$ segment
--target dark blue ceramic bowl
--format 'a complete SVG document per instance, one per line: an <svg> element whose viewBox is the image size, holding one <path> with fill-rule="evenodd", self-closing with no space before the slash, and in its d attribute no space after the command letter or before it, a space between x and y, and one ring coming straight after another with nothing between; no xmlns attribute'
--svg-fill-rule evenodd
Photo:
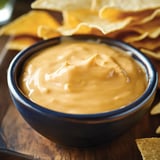
<svg viewBox="0 0 160 160"><path fill-rule="evenodd" d="M121 134L125 131L140 119L148 110L152 103L154 99L157 86L158 78L157 73L148 58L145 57L141 52L129 45L122 42L111 39L94 36L84 35L77 35L77 36L54 38L54 39L45 40L26 49L20 52L12 61L9 67L8 72L8 84L12 99L15 105L21 114L28 123L37 131L44 136L55 142L63 145L76 146L91 146L101 144L106 142L112 139ZM84 41L87 40L97 41L105 43L109 45L118 47L126 51L126 54L130 54L135 60L139 62L144 69L146 73L148 84L146 89L144 93L140 98L123 108L115 110L110 112L106 112L94 114L68 114L50 110L36 104L24 96L19 87L18 81L24 61L32 55L38 51L47 47L51 46L56 45L67 39L79 39Z"/></svg>

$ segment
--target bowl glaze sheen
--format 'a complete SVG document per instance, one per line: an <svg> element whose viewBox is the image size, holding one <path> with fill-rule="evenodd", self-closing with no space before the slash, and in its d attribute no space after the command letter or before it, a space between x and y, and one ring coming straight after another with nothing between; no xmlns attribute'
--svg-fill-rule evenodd
<svg viewBox="0 0 160 160"><path fill-rule="evenodd" d="M126 131L128 129L134 124L147 112L151 105L154 99L157 87L158 79L158 75L154 67L148 58L141 53L140 51L125 43L113 39L89 35L75 35L77 36L60 37L42 41L18 53L14 58L10 64L7 77L9 89L12 99L14 103L18 110L26 121L30 124L32 128L39 132L42 135L55 142L63 145L72 146L82 147L93 146L106 143L107 142ZM21 69L23 64L26 59L38 51L47 47L59 44L63 41L67 41L69 39L73 39L86 41L87 40L97 41L100 43L105 43L112 46L118 47L126 51L126 54L130 54L144 69L146 73L148 81L148 85L144 93L140 98L128 105L123 108L115 110L110 112L106 112L94 114L71 114L63 113L47 109L34 103L24 96L20 89L18 85L18 80Z"/></svg>

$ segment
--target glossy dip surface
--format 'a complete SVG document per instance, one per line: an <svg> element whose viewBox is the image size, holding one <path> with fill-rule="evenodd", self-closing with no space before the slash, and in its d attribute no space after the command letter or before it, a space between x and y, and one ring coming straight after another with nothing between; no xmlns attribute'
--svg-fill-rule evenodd
<svg viewBox="0 0 160 160"><path fill-rule="evenodd" d="M105 112L114 110L125 106L136 100L138 98L144 93L148 82L144 70L134 59L123 51L117 48L109 46L106 44L90 41L82 41L76 40L72 41L62 42L58 44L39 51L28 59L23 66L19 81L20 87L25 95L34 102L49 109L66 113L81 114L88 114Z"/></svg>

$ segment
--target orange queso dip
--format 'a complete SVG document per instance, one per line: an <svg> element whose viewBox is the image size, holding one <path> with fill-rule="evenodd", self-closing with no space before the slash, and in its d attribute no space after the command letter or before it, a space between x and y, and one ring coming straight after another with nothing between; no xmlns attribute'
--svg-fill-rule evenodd
<svg viewBox="0 0 160 160"><path fill-rule="evenodd" d="M20 79L20 87L27 97L36 103L49 109L67 113L80 114L87 114L105 112L114 110L125 106L141 96L146 88L147 82L145 73L141 66L130 56L126 54L121 50L101 43L89 41L85 42L79 41L70 41L68 42L63 42L59 44L40 51L29 58L24 65Z"/></svg>

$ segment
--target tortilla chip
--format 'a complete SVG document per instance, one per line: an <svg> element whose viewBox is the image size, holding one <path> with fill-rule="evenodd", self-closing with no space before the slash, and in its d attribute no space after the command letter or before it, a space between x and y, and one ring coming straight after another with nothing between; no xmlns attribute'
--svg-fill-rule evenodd
<svg viewBox="0 0 160 160"><path fill-rule="evenodd" d="M61 11L65 10L80 9L91 9L93 6L93 4L95 0L81 0L77 1L73 0L65 0L61 1L53 0L37 0L31 4L31 7L35 9L43 9L52 10Z"/></svg>
<svg viewBox="0 0 160 160"><path fill-rule="evenodd" d="M37 36L37 30L40 25L45 25L53 28L57 28L59 27L59 23L49 14L45 11L30 11L30 12L23 15L18 18L7 25L6 25L0 29L0 35L25 35L23 34Z"/></svg>
<svg viewBox="0 0 160 160"><path fill-rule="evenodd" d="M152 38L151 39L149 40L157 38L160 34L160 29L159 25L160 17L157 17L151 21L148 22L144 24L131 26L124 28L119 31L112 32L111 34L108 34L109 36L120 39L121 36L121 39L127 42L131 42L138 41L142 40L148 37L148 38Z"/></svg>
<svg viewBox="0 0 160 160"><path fill-rule="evenodd" d="M74 34L78 31L80 31L80 28L84 28L85 26L89 30L93 28L95 28L99 30L104 34L106 34L113 31L121 29L128 25L131 21L132 20L131 18L127 18L121 21L111 22L106 19L103 19L99 18L98 13L99 12L88 10L74 10L70 11L67 11L63 12L64 20L64 25L58 28L58 31L63 35L70 35Z"/></svg>
<svg viewBox="0 0 160 160"><path fill-rule="evenodd" d="M156 133L159 134L160 134L160 126L156 129Z"/></svg>
<svg viewBox="0 0 160 160"><path fill-rule="evenodd" d="M104 6L102 10L103 10L107 9L111 7L117 8L121 10L128 11L141 11L143 10L156 8L160 7L160 1L158 0L151 1L147 1L147 2L146 4L146 0L137 1L135 0L124 1L120 0L110 0L112 1L101 0L104 1L103 6Z"/></svg>
<svg viewBox="0 0 160 160"><path fill-rule="evenodd" d="M158 103L153 107L151 111L151 115L153 115L160 114L160 102ZM160 54L159 57L160 59Z"/></svg>
<svg viewBox="0 0 160 160"><path fill-rule="evenodd" d="M125 9L126 8L125 3L120 3L120 0L114 0L116 1L112 3L112 8L110 5L111 5L109 1L105 2L107 1L101 0L102 1L90 0L86 1L82 0L83 1L66 0L61 3L61 1L49 0L44 2L43 0L38 0L32 3L32 8L48 9L61 11L63 14L64 24L59 30L62 34L66 35L70 35L75 34L79 29L78 33L86 33L83 31L80 32L80 28L96 28L100 30L103 34L105 34L118 30L122 29L128 25L132 24L133 22L131 21L140 22L141 19L145 20L146 16L148 20L152 19L147 17L152 17L152 18L159 13L157 13L153 10L149 10L138 13L136 12L127 12L123 10L121 12L119 5L125 5L121 8ZM105 12L103 12L102 7L105 5L109 5L109 6ZM142 3L142 6L150 6ZM131 3L135 4L135 1L131 1ZM117 3L119 3L118 6L117 8ZM154 2L152 8L154 6ZM96 7L92 7L96 5Z"/></svg>
<svg viewBox="0 0 160 160"><path fill-rule="evenodd" d="M81 10L75 10L69 11L67 10L63 11L63 18L64 20L63 25L66 27L74 28L75 27L81 23L87 21L87 19L91 19L93 17L97 17L98 15L97 11L88 10L84 9L79 9Z"/></svg>
<svg viewBox="0 0 160 160"><path fill-rule="evenodd" d="M138 147L138 148L141 153L143 160L159 160L160 158L160 138L145 138L141 139L136 139L136 143Z"/></svg>
<svg viewBox="0 0 160 160"><path fill-rule="evenodd" d="M64 26L60 27L59 27L58 31L63 35L72 35L77 33L77 32L82 34L86 33L86 29L85 31L84 29L85 32L81 32L81 28L87 28L87 30L92 30L90 29L95 28L97 29L105 35L106 34L117 29L120 29L127 25L129 23L130 19L127 19L126 21L118 23L115 24L117 25L106 23L108 22L100 20L96 21L98 20L93 20L92 22L88 21L78 24L75 28L68 28ZM99 24L101 25L96 25ZM87 32L88 34L88 31Z"/></svg>
<svg viewBox="0 0 160 160"><path fill-rule="evenodd" d="M129 28L131 30L133 30L141 34L147 33L148 37L151 38L157 38L160 34L160 27L159 29L160 22L159 24L160 20L160 17L157 17L151 21L148 22L140 25L136 25Z"/></svg>
<svg viewBox="0 0 160 160"><path fill-rule="evenodd" d="M61 1L53 0L37 0L31 4L32 8L45 9L62 11L64 10L81 9L85 9L100 10L101 8L105 9L112 8L117 8L121 10L130 11L139 11L147 9L151 9L155 8L160 7L160 2L159 0L149 1L143 0L139 1L131 0L127 1L117 0L108 1L104 0L81 0L77 1L73 0L65 0Z"/></svg>
<svg viewBox="0 0 160 160"><path fill-rule="evenodd" d="M160 60L160 50L158 51L153 51L142 48L140 50L145 54L152 58L159 60Z"/></svg>
<svg viewBox="0 0 160 160"><path fill-rule="evenodd" d="M154 38L146 38L142 40L131 43L132 45L138 48L143 48L147 50L153 51L157 49L159 46L160 48L160 35L159 37L152 39Z"/></svg>
<svg viewBox="0 0 160 160"><path fill-rule="evenodd" d="M54 11L58 11L62 12L63 20L61 24L52 16L47 11L34 10L22 16L16 20L2 28L0 31L0 34L19 35L23 34L36 36L45 39L56 37L62 35L85 34L92 34L104 36L108 36L114 38L127 42L141 50L146 54L156 59L160 59L159 52L160 51L156 49L160 46L160 29L159 25L160 13L160 1L158 0L150 1L146 3L145 0L137 1L133 0L127 1L117 0L108 1L104 0L83 0L79 1L71 0L58 1L54 0L37 0L31 4L32 8L40 9L44 9ZM28 46L25 43L24 41L24 46ZM23 40L19 43L22 44Z"/></svg>
<svg viewBox="0 0 160 160"><path fill-rule="evenodd" d="M7 49L11 50L15 50L19 51L24 49L38 42L39 41L41 40L36 38L35 38L31 36L19 36L21 37L16 37L12 38L12 40L8 42L7 47Z"/></svg>
<svg viewBox="0 0 160 160"><path fill-rule="evenodd" d="M129 43L142 40L146 38L148 35L147 33L144 33L140 35L130 36L126 37L123 39L124 41Z"/></svg>
<svg viewBox="0 0 160 160"><path fill-rule="evenodd" d="M43 39L47 39L56 37L60 36L60 33L54 29L50 27L46 26L39 26L37 32L37 36Z"/></svg>

